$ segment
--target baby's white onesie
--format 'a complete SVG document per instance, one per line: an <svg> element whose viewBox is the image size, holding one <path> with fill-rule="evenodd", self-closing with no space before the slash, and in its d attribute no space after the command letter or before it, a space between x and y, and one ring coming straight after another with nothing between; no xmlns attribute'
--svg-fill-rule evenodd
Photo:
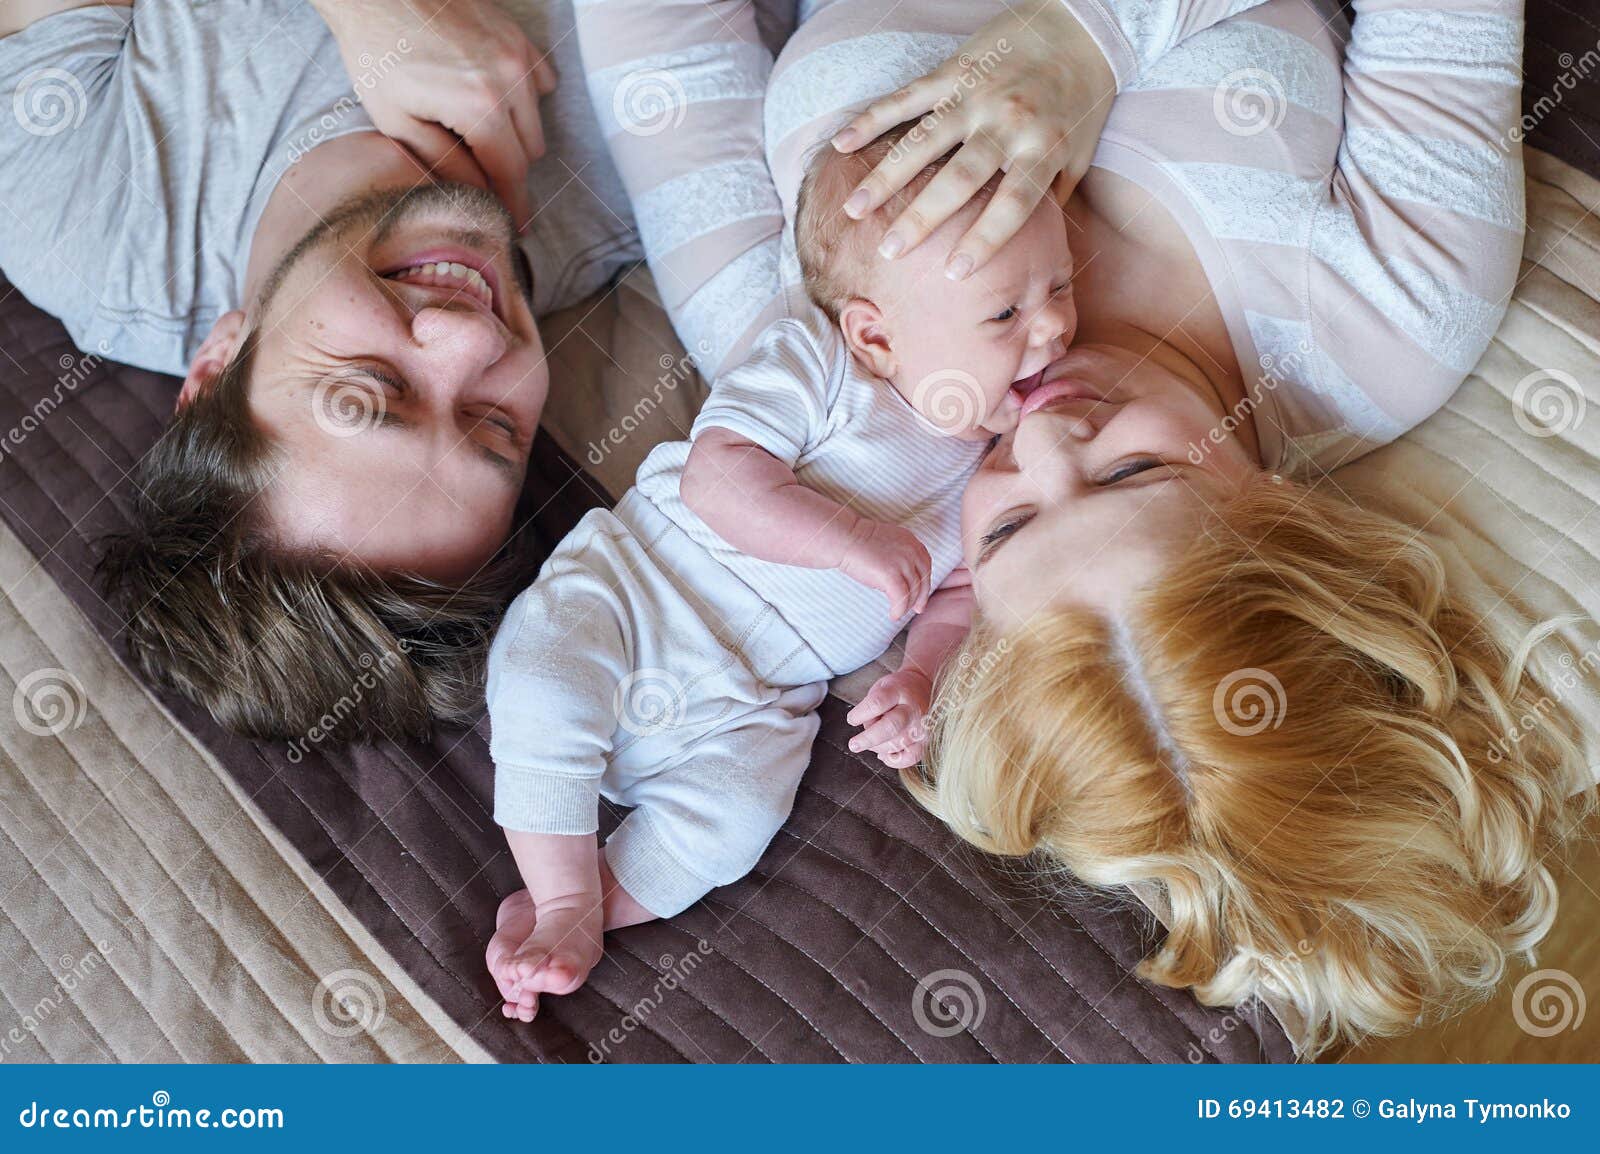
<svg viewBox="0 0 1600 1154"><path fill-rule="evenodd" d="M885 596L839 573L764 562L734 550L682 502L678 487L691 443L678 441L654 449L615 511L593 510L560 544L533 585L515 600L494 641L487 674L497 822L508 829L560 835L595 832L600 796L634 808L605 846L608 862L622 887L651 912L667 917L751 869L788 814L818 726L815 713L831 676L849 672L882 654L906 622L889 619ZM690 436L716 426L748 438L793 468L798 481L866 517L910 528L930 552L935 587L960 563L960 497L985 445L944 436L884 382L862 373L826 321L785 319L766 331L748 361L716 381Z"/></svg>

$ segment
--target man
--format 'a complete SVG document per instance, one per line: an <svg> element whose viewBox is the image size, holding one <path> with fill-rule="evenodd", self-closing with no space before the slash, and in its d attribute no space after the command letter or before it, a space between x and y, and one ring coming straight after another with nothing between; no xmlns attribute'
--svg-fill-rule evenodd
<svg viewBox="0 0 1600 1154"><path fill-rule="evenodd" d="M0 84L20 127L0 133L0 269L32 302L61 318L80 347L184 379L172 425L139 468L136 525L110 544L101 569L145 673L186 693L233 730L271 737L309 732L336 701L350 708L346 735L419 735L437 718L464 719L480 709L483 652L502 602L492 563L507 537L549 381L533 309L575 300L636 256L626 205L580 83L552 97L542 124L538 99L554 90L554 71L515 23L486 0L224 0L194 6L174 0L10 0L0 14ZM578 72L570 9L523 4L525 23L543 20ZM527 177L548 132L556 155Z"/></svg>

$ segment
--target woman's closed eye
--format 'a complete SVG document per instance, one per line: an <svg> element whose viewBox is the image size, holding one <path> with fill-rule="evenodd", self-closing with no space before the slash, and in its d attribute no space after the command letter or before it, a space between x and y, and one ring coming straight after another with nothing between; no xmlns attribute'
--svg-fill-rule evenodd
<svg viewBox="0 0 1600 1154"><path fill-rule="evenodd" d="M1103 487L1117 484L1134 476L1151 470L1163 467L1166 463L1160 459L1150 458L1140 458L1118 462L1112 466L1096 483Z"/></svg>
<svg viewBox="0 0 1600 1154"><path fill-rule="evenodd" d="M1010 538L1032 519L1032 513L1017 512L1005 515L987 531L980 539L976 564L981 565L991 557L1005 541Z"/></svg>

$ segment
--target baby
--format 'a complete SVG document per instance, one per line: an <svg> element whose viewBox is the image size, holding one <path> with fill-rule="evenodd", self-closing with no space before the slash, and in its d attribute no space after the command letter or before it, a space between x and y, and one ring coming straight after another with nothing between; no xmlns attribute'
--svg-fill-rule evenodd
<svg viewBox="0 0 1600 1154"><path fill-rule="evenodd" d="M1022 398L1073 337L1072 264L1061 210L1048 200L982 271L959 283L945 279L942 265L987 198L969 206L914 251L890 263L874 253L888 222L940 169L932 164L896 199L859 224L842 215L842 202L900 137L898 132L849 157L823 148L802 185L794 233L808 292L822 313L773 324L745 363L717 379L687 441L657 447L616 509L588 513L509 609L492 648L488 677L496 813L528 889L505 900L487 959L510 1017L532 1020L539 994L573 992L600 958L602 930L676 914L711 890L747 874L787 817L815 735L827 681L879 657L911 619L901 668L879 680L849 719L865 728L850 744L898 768L918 762L934 672L965 637L971 604L959 539L960 496L991 438L1014 427ZM602 848L596 845L600 797L634 808Z"/></svg>

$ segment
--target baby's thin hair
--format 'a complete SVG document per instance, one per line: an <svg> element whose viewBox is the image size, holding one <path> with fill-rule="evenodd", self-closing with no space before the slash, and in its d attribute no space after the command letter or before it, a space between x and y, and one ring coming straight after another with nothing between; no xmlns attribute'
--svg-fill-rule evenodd
<svg viewBox="0 0 1600 1154"><path fill-rule="evenodd" d="M918 133L927 131L920 121L908 121L894 127L855 153L840 153L824 140L809 155L797 200L795 228L796 246L807 295L837 324L841 308L852 299L869 298L875 250L890 225L955 154L954 148L917 172L906 185L869 216L857 222L846 216L842 208L849 195L881 162L904 147L917 142ZM998 174L973 196L973 204L985 204L998 186Z"/></svg>

